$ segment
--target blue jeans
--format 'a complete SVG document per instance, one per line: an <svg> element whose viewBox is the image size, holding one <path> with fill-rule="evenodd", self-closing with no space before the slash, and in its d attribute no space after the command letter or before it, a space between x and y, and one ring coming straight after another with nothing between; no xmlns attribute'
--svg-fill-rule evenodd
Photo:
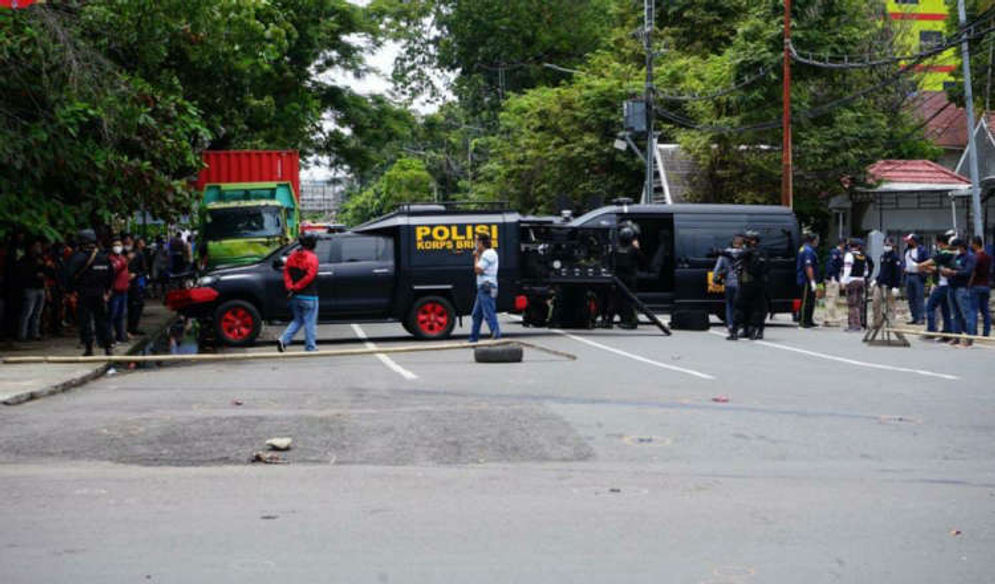
<svg viewBox="0 0 995 584"><path fill-rule="evenodd" d="M293 316L293 320L281 336L281 340L284 345L289 345L299 330L303 327L305 331L306 351L316 351L316 331L318 312L318 299L314 297L306 297L295 296L289 301Z"/></svg>
<svg viewBox="0 0 995 584"><path fill-rule="evenodd" d="M127 314L127 292L114 292L111 298L109 307L113 334L117 342L126 342L125 329L125 321Z"/></svg>
<svg viewBox="0 0 995 584"><path fill-rule="evenodd" d="M472 312L472 325L469 337L469 342L477 342L479 339L482 321L486 320L493 339L498 339L501 335L496 313L496 302L491 291L483 286L479 286L477 292L476 300Z"/></svg>
<svg viewBox="0 0 995 584"><path fill-rule="evenodd" d="M983 327L983 336L990 336L991 330L991 322L990 301L991 289L987 286L975 286L971 288L972 304L972 313L976 318L979 313L981 314ZM972 334L978 334L976 325Z"/></svg>
<svg viewBox="0 0 995 584"><path fill-rule="evenodd" d="M735 302L738 286L733 286L725 285L725 313L726 317L725 322L726 326L731 330L734 326Z"/></svg>
<svg viewBox="0 0 995 584"><path fill-rule="evenodd" d="M975 334L971 332L976 330L976 318L972 309L973 307L971 289L965 286L951 288L950 291L952 302L953 332L959 334Z"/></svg>
<svg viewBox="0 0 995 584"><path fill-rule="evenodd" d="M927 331L932 332L936 332L936 309L940 309L943 322L942 332L951 332L951 319L948 286L934 286L926 303L926 311Z"/></svg>
<svg viewBox="0 0 995 584"><path fill-rule="evenodd" d="M925 319L925 311L924 284L922 276L915 274L907 274L906 289L911 316L912 320L918 324L922 324Z"/></svg>

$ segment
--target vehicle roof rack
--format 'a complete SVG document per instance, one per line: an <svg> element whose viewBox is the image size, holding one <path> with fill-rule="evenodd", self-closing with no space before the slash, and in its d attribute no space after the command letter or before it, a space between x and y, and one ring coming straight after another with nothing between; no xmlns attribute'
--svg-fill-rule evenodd
<svg viewBox="0 0 995 584"><path fill-rule="evenodd" d="M449 213L462 212L489 212L510 211L510 205L508 201L447 201L443 202L426 202L404 203L397 206L395 212L401 214L431 214L443 212Z"/></svg>

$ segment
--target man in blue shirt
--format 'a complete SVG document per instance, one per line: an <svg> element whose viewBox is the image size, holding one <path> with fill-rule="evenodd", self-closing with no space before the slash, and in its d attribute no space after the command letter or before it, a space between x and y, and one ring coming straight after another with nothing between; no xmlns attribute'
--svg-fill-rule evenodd
<svg viewBox="0 0 995 584"><path fill-rule="evenodd" d="M951 240L950 246L957 254L950 267L940 267L940 273L948 278L953 332L957 334L965 334L975 329L976 323L971 298L971 292L969 284L975 268L975 257L968 253L966 241L958 237ZM967 347L971 345L971 341L954 339L950 345Z"/></svg>
<svg viewBox="0 0 995 584"><path fill-rule="evenodd" d="M911 320L906 324L913 325L920 325L925 324L926 318L925 297L924 293L926 272L919 268L930 258L925 247L921 245L920 237L914 233L910 233L904 239L907 245L903 263L906 282L906 290L911 316Z"/></svg>
<svg viewBox="0 0 995 584"><path fill-rule="evenodd" d="M884 241L883 252L879 260L880 269L873 285L872 303L875 327L880 327L886 318L889 326L895 326L895 303L898 298L902 275L902 262L894 248L894 239L889 237Z"/></svg>
<svg viewBox="0 0 995 584"><path fill-rule="evenodd" d="M818 243L818 235L808 233L803 236L804 244L798 254L796 262L796 283L801 289L802 304L800 314L800 328L811 328L816 326L813 320L814 309L816 302L817 278L817 267L818 259L814 249Z"/></svg>

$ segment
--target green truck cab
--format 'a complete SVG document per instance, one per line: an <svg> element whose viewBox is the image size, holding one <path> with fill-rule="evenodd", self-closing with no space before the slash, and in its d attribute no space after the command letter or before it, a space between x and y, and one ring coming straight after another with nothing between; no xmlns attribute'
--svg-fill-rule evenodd
<svg viewBox="0 0 995 584"><path fill-rule="evenodd" d="M260 182L256 183L215 183L205 185L203 193L201 238L207 253L207 269L223 266L243 265L257 262L298 236L300 225L300 212L293 186L291 182Z"/></svg>

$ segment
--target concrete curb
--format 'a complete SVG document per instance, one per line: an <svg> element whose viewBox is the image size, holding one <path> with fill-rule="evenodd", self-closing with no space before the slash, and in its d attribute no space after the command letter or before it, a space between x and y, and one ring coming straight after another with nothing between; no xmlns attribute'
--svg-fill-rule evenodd
<svg viewBox="0 0 995 584"><path fill-rule="evenodd" d="M86 373L52 385L16 394L0 402L7 406L13 406L50 396L64 393L81 386L101 377L111 368L111 364L102 364ZM171 318L152 334L133 344L129 348L126 355L132 355L137 353L139 348L168 329L176 318Z"/></svg>

